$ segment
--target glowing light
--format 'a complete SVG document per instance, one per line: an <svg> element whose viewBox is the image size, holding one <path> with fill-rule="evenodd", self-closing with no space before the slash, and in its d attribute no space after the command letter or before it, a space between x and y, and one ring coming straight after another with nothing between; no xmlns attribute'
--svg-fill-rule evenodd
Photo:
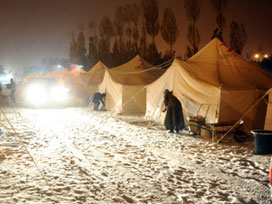
<svg viewBox="0 0 272 204"><path fill-rule="evenodd" d="M29 87L28 87L26 95L27 99L30 104L37 105L42 105L47 103L46 92L46 90L43 86L39 85L33 85Z"/></svg>
<svg viewBox="0 0 272 204"><path fill-rule="evenodd" d="M57 102L61 102L65 101L68 97L68 95L69 89L66 88L62 86L59 86L52 88L50 94L50 96L51 100L55 100Z"/></svg>
<svg viewBox="0 0 272 204"><path fill-rule="evenodd" d="M9 79L13 78L12 74L7 74L6 76L6 80L11 80Z"/></svg>
<svg viewBox="0 0 272 204"><path fill-rule="evenodd" d="M58 70L59 69L62 69L64 67L61 65L57 65Z"/></svg>
<svg viewBox="0 0 272 204"><path fill-rule="evenodd" d="M3 84L10 83L10 79L14 77L13 76L12 74L1 74L0 77L0 82Z"/></svg>
<svg viewBox="0 0 272 204"><path fill-rule="evenodd" d="M61 86L56 86L49 88L45 86L42 84L32 84L32 85L28 87L26 94L27 100L28 103L35 106L51 105L55 105L57 104L66 102L68 99L68 95L69 89L66 88L60 85Z"/></svg>
<svg viewBox="0 0 272 204"><path fill-rule="evenodd" d="M255 54L254 56L257 60L258 58L259 60L260 56L259 54Z"/></svg>
<svg viewBox="0 0 272 204"><path fill-rule="evenodd" d="M264 58L268 58L269 56L270 55L266 54L265 53Z"/></svg>

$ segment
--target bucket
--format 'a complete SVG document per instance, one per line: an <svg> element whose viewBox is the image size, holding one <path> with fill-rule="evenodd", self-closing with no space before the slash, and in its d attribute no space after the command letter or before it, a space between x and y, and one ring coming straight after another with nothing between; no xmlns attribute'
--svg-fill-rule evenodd
<svg viewBox="0 0 272 204"><path fill-rule="evenodd" d="M252 130L251 133L253 134L254 138L255 153L258 154L262 155L265 154L272 154L272 131L266 130Z"/></svg>

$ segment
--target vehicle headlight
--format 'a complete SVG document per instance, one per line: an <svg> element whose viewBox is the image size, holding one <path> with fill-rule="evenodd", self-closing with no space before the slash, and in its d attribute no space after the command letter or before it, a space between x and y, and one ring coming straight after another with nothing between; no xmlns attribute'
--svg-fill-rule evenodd
<svg viewBox="0 0 272 204"><path fill-rule="evenodd" d="M55 86L57 87L53 87L50 92L50 98L54 101L58 102L62 102L66 100L67 100L68 96L69 89L66 88L62 86Z"/></svg>
<svg viewBox="0 0 272 204"><path fill-rule="evenodd" d="M46 90L43 86L39 85L32 85L28 87L26 95L27 99L28 102L34 105L40 105L45 104L47 103Z"/></svg>

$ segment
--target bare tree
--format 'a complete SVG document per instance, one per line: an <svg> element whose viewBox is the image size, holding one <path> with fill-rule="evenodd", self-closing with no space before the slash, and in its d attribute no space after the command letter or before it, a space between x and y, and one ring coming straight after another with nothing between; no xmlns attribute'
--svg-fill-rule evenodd
<svg viewBox="0 0 272 204"><path fill-rule="evenodd" d="M138 6L135 2L133 4L132 2L132 7L131 20L133 25L132 30L132 36L134 41L133 44L133 51L134 53L138 53L138 44L140 33L139 35L138 23L141 11L140 8L139 4Z"/></svg>
<svg viewBox="0 0 272 204"><path fill-rule="evenodd" d="M230 27L230 45L233 50L239 54L242 54L243 49L247 41L247 34L244 25L242 23L238 23L234 21L232 21Z"/></svg>
<svg viewBox="0 0 272 204"><path fill-rule="evenodd" d="M159 31L159 13L158 4L157 0L142 0L142 4L144 11L144 15L146 26L147 32L152 38L152 43L155 44L155 36L157 36Z"/></svg>
<svg viewBox="0 0 272 204"><path fill-rule="evenodd" d="M139 50L140 49L139 51L142 57L143 56L145 59L147 56L147 36L146 25L144 17L142 20L143 21L142 24L142 34L140 40L140 46Z"/></svg>
<svg viewBox="0 0 272 204"><path fill-rule="evenodd" d="M133 13L131 4L128 3L124 5L124 20L126 24L125 30L127 38L126 46L127 54L131 52L132 50L132 31L133 33L132 28L132 15Z"/></svg>
<svg viewBox="0 0 272 204"><path fill-rule="evenodd" d="M191 48L189 47L193 54L194 54L198 51L198 47L200 42L200 37L199 32L196 26L196 24L199 18L202 4L201 0L185 0L184 4L185 12L186 10L186 15L190 23L187 29L187 37Z"/></svg>
<svg viewBox="0 0 272 204"><path fill-rule="evenodd" d="M219 36L218 34L219 39L223 41L223 32L226 22L225 16L223 14L224 11L227 6L228 2L228 0L211 0L212 6L213 8L216 12L216 22L218 26L218 28Z"/></svg>
<svg viewBox="0 0 272 204"><path fill-rule="evenodd" d="M85 45L85 43L84 28L83 24L79 24L79 29L80 31L77 38L76 48L77 58L77 64L82 65L86 70L86 61L87 63L86 57L86 53L87 51Z"/></svg>
<svg viewBox="0 0 272 204"><path fill-rule="evenodd" d="M198 46L200 42L200 35L198 29L194 28L192 24L189 24L187 30L187 38L189 42L189 45L187 47L185 56L187 57L185 58L189 58L193 55L198 52Z"/></svg>
<svg viewBox="0 0 272 204"><path fill-rule="evenodd" d="M70 43L70 48L69 53L70 63L83 65L86 70L86 53L85 42L84 29L83 24L79 24L79 27L80 31L76 39L75 36L74 32L72 32L72 40Z"/></svg>
<svg viewBox="0 0 272 204"><path fill-rule="evenodd" d="M149 35L150 35L152 39L152 43L149 45L147 51L146 58L150 63L155 65L161 63L162 59L161 58L161 53L159 53L157 47L155 43L155 38L158 34L160 29L159 28L159 16L158 1L156 0L142 0L142 4L144 17L146 30Z"/></svg>
<svg viewBox="0 0 272 204"><path fill-rule="evenodd" d="M166 43L170 45L170 51L169 55L172 59L174 57L172 48L177 38L178 34L178 29L175 16L171 8L165 8L164 13L163 20L161 24L161 32L162 36Z"/></svg>
<svg viewBox="0 0 272 204"><path fill-rule="evenodd" d="M111 21L108 17L104 15L100 23L99 28L99 34L100 36L98 44L98 52L101 60L108 65L112 64L111 63L110 50L111 40L114 35L113 23Z"/></svg>
<svg viewBox="0 0 272 204"><path fill-rule="evenodd" d="M97 30L97 25L95 21L90 21L89 24L90 33L89 40L89 45L87 59L88 68L90 69L98 60L98 43Z"/></svg>
<svg viewBox="0 0 272 204"><path fill-rule="evenodd" d="M69 59L71 64L76 63L76 43L74 31L72 31L71 34L72 37L72 41L70 43L69 55Z"/></svg>
<svg viewBox="0 0 272 204"><path fill-rule="evenodd" d="M114 33L113 24L109 18L110 17L108 17L104 15L100 23L99 28L99 32L100 36L107 38L109 41L114 35Z"/></svg>
<svg viewBox="0 0 272 204"><path fill-rule="evenodd" d="M191 55L192 57L194 53L193 52L193 51L189 45L187 45L186 48L186 50L184 58L187 59L191 57Z"/></svg>
<svg viewBox="0 0 272 204"><path fill-rule="evenodd" d="M123 5L116 8L114 20L115 39L113 46L112 55L113 60L114 58L113 66L119 65L120 64L126 61L125 52L125 44L124 40L125 34L125 13Z"/></svg>

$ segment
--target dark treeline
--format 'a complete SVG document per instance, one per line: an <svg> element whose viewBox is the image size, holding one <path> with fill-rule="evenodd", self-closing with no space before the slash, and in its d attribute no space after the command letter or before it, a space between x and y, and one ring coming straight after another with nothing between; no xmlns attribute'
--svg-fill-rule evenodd
<svg viewBox="0 0 272 204"><path fill-rule="evenodd" d="M109 67L114 67L127 62L138 54L153 65L158 65L171 59L174 59L176 52L173 47L179 35L179 31L174 12L171 8L165 8L162 15L161 22L159 20L159 8L157 0L141 0L138 4L134 2L123 5L116 8L114 17L111 20L108 16L104 15L100 22L90 21L87 29L82 25L78 25L79 32L77 36L72 31L72 39L70 43L70 51L69 53L70 63L83 65L86 71L100 60ZM197 23L200 17L202 5L202 0L184 0L184 7L188 21L187 34L188 43L184 57L186 59L192 56L199 50L200 39L200 34L197 27ZM241 54L246 42L247 38L246 32L243 24L238 22L232 21L230 35L230 47L240 54ZM228 4L228 0L211 0L211 6L215 11L217 28L211 36L217 37L223 41L223 32L226 22L224 11ZM156 40L159 34L169 47L164 53L158 51ZM85 37L84 33L88 33L88 38Z"/></svg>
<svg viewBox="0 0 272 204"><path fill-rule="evenodd" d="M176 18L171 8L165 8L163 15L163 19L161 23L159 21L159 9L157 0L142 0L140 4L130 3L117 7L115 13L113 20L111 20L108 16L104 15L98 25L95 21L90 21L88 25L88 30L89 36L87 50L85 47L85 42L84 29L82 25L79 26L79 33L76 38L75 33L72 33L72 40L70 43L70 63L82 64L87 70L100 60L109 67L121 65L134 57L138 54L153 65L157 65L167 60L174 58L175 52L172 48L178 36L178 30ZM157 50L156 40L155 40L160 32L164 41L169 45L169 49L163 54Z"/></svg>

